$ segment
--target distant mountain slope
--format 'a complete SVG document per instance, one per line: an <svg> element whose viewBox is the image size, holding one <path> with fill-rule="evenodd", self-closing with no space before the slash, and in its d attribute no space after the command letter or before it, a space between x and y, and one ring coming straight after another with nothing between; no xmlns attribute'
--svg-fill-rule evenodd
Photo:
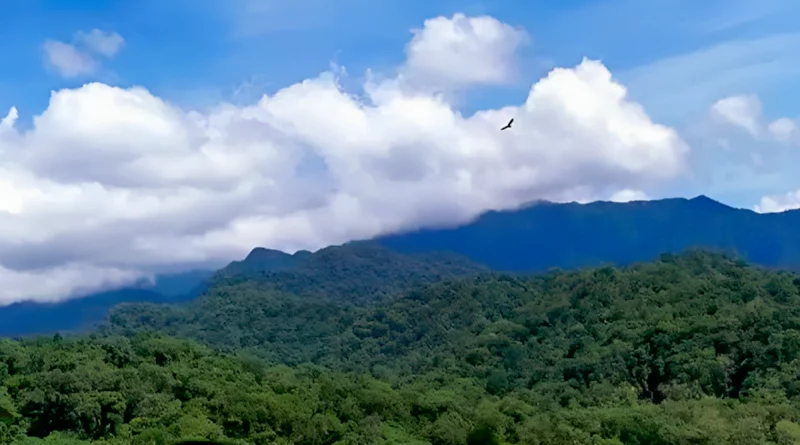
<svg viewBox="0 0 800 445"><path fill-rule="evenodd" d="M212 277L215 271L211 270L190 270L185 272L157 275L152 286L144 288L171 298L179 297L184 297L188 295L195 296L205 289L205 285L208 279Z"/></svg>
<svg viewBox="0 0 800 445"><path fill-rule="evenodd" d="M110 308L119 303L137 301L167 301L163 295L149 290L139 289L122 289L94 294L88 296L57 303L22 302L0 308L0 336L5 337L23 336L59 332L68 332L88 330L105 318Z"/></svg>
<svg viewBox="0 0 800 445"><path fill-rule="evenodd" d="M90 330L107 318L110 309L117 304L128 302L174 303L193 299L205 290L204 284L214 272L211 271L196 270L187 272L157 276L154 285L140 288L133 287L99 292L57 303L22 302L0 308L0 337L24 336L57 332L76 332Z"/></svg>
<svg viewBox="0 0 800 445"><path fill-rule="evenodd" d="M471 223L457 228L429 229L377 238L376 242L399 252L412 253L435 251L452 251L497 270L516 271L543 271L554 267L568 269L605 264L623 265L655 259L661 253L677 253L693 247L707 248L735 253L759 265L800 269L800 210L776 214L759 214L748 210L732 208L704 196L691 199L669 199L626 203L596 202L588 204L565 204L543 203L514 211L488 212Z"/></svg>
<svg viewBox="0 0 800 445"><path fill-rule="evenodd" d="M193 299L205 292L211 282L220 285L251 281L259 283L276 291L305 296L321 296L359 305L379 301L390 295L402 293L417 285L428 284L452 277L472 275L488 269L461 256L448 253L400 254L373 243L358 242L329 247L314 253L303 251L292 255L264 248L255 248L243 261L235 261L219 271L194 271L157 277L155 284L145 288L128 288L98 293L60 303L50 304L27 302L0 308L0 337L7 337L64 332L86 331L105 320L111 307L123 303L177 303ZM141 305L133 305L133 311L143 310ZM153 311L161 311L159 304Z"/></svg>
<svg viewBox="0 0 800 445"><path fill-rule="evenodd" d="M359 242L323 249L315 253L301 251L292 255L275 250L256 248L243 261L235 261L214 275L215 283L226 285L252 280L276 290L295 294L324 296L360 304L382 300L387 294L413 286L490 269L506 271L543 271L554 267L569 269L606 264L626 265L636 262L653 260L663 253L678 253L694 247L731 252L762 266L800 270L800 210L776 214L760 214L747 210L732 208L703 196L690 199L676 199L623 203L599 202L587 204L565 204L543 203L514 211L486 213L470 224L450 229L429 229L377 238L371 242ZM157 294L130 300L110 298L107 306L126 301L172 301L187 299L203 293L209 272L190 273L160 279L152 290ZM46 308L68 320L79 303L71 303L60 310ZM7 319L16 319L19 309L0 308L0 324ZM93 314L102 313L103 299L93 298L96 305ZM24 305L26 317L37 318L35 308ZM44 316L37 326L48 327L49 316ZM23 326L27 324L16 321L8 326ZM16 335L5 329L0 335Z"/></svg>
<svg viewBox="0 0 800 445"><path fill-rule="evenodd" d="M401 254L372 242L354 242L339 246L331 246L313 253L301 251L291 255L279 251L260 248L254 249L245 260L234 262L216 273L213 281L218 284L228 284L252 280L268 284L277 290L299 295L317 295L360 305L382 300L388 295L402 293L416 286L440 281L448 278L472 275L490 270L460 255L450 253L432 252L413 254Z"/></svg>

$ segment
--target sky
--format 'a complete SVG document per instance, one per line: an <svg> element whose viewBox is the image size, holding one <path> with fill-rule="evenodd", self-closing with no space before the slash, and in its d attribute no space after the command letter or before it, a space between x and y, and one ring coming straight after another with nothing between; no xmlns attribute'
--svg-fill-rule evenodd
<svg viewBox="0 0 800 445"><path fill-rule="evenodd" d="M512 209L534 200L573 201L654 199L706 195L732 206L768 213L800 207L800 144L798 86L800 70L800 3L788 0L562 0L436 0L294 0L136 0L8 0L0 3L0 120L0 305L22 300L53 301L101 289L126 285L158 272L225 264L259 245L289 251L317 248L400 230L465 221L487 210ZM498 130L514 117L512 129Z"/></svg>

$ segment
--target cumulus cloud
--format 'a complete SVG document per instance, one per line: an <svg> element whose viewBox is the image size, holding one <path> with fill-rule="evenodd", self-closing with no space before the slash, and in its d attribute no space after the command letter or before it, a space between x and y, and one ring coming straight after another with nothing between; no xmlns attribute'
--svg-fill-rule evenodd
<svg viewBox="0 0 800 445"><path fill-rule="evenodd" d="M0 127L0 277L5 286L0 301L62 298L83 290L133 280L161 267L240 258L256 245L288 250L311 249L388 232L434 224L465 221L483 211L513 208L536 199L563 201L595 199L610 196L637 198L639 191L681 173L688 147L673 129L653 122L642 107L628 99L625 89L601 62L584 60L575 67L555 69L534 84L522 102L465 116L443 97L409 87L394 79L367 82L358 96L342 90L335 73L325 73L290 86L247 106L223 104L208 112L185 111L140 87L125 89L98 83L52 92L47 109L35 118L31 130L16 130L17 111L12 109ZM497 38L497 32L473 31L480 38L472 45L490 47ZM514 117L513 129L500 132L498 127ZM438 27L444 19L433 19L425 27ZM447 47L450 37L445 33L440 47ZM438 34L420 31L429 40ZM478 20L472 27L489 26Z"/></svg>
<svg viewBox="0 0 800 445"><path fill-rule="evenodd" d="M115 32L107 32L97 29L87 32L79 31L74 35L72 44L56 40L47 40L42 46L47 64L58 72L62 77L69 78L92 75L96 73L102 64L94 55L98 55L107 58L111 58L119 52L125 42L122 36Z"/></svg>
<svg viewBox="0 0 800 445"><path fill-rule="evenodd" d="M791 192L780 195L775 195L765 196L761 198L760 203L754 206L754 210L759 213L774 213L788 211L786 210L800 209L800 190Z"/></svg>
<svg viewBox="0 0 800 445"><path fill-rule="evenodd" d="M450 18L439 16L425 21L423 28L412 30L413 37L406 47L407 60L402 72L417 82L426 82L436 86L459 86L481 84L500 84L512 80L516 72L516 54L519 46L528 41L528 35L524 30L518 29L489 16L469 17L457 12Z"/></svg>
<svg viewBox="0 0 800 445"><path fill-rule="evenodd" d="M761 100L755 95L736 95L720 99L711 106L711 115L718 122L742 129L748 133L751 137L764 140L769 140L786 143L797 141L798 127L795 121L786 117L782 117L770 122L765 122L763 115Z"/></svg>

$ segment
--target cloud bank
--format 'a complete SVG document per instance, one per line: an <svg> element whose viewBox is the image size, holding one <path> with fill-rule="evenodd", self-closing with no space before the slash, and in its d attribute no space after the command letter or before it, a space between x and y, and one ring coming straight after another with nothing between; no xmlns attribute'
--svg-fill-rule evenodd
<svg viewBox="0 0 800 445"><path fill-rule="evenodd" d="M162 267L242 258L255 245L287 250L312 249L357 238L426 225L464 221L486 210L512 208L533 200L641 199L648 188L681 173L688 147L673 129L653 122L642 107L626 98L626 90L600 61L584 60L575 67L557 68L531 86L528 96L517 103L464 116L442 96L415 87L410 78L434 79L455 89L509 80L515 53L492 48L516 48L522 41L522 32L491 18L458 15L427 20L407 47L408 59L396 78L366 81L359 95L343 91L332 71L287 87L248 106L222 104L207 113L183 110L140 87L125 89L100 83L52 92L47 109L35 118L31 130L17 130L15 108L0 123L0 269L0 304L26 299L57 300L88 290L128 283ZM516 124L510 131L498 131L513 116Z"/></svg>

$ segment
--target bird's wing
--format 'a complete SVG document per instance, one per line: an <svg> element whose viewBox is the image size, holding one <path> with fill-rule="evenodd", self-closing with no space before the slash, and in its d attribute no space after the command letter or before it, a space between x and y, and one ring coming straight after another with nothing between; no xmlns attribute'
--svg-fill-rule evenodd
<svg viewBox="0 0 800 445"><path fill-rule="evenodd" d="M514 122L514 118L511 118L508 124L509 126Z"/></svg>

